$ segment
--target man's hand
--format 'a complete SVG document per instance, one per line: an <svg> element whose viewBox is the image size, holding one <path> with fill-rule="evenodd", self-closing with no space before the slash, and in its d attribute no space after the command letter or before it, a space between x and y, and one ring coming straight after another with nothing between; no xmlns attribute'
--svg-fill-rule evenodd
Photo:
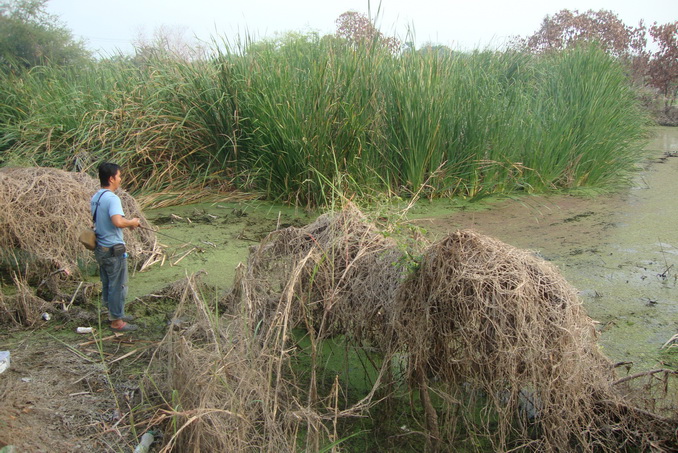
<svg viewBox="0 0 678 453"><path fill-rule="evenodd" d="M140 219L138 218L134 218L130 220L130 224L128 228L130 228L130 230L134 230L135 228L140 227Z"/></svg>
<svg viewBox="0 0 678 453"><path fill-rule="evenodd" d="M140 219L138 218L128 219L118 214L112 216L111 219L113 225L119 228L128 228L132 230L140 226Z"/></svg>

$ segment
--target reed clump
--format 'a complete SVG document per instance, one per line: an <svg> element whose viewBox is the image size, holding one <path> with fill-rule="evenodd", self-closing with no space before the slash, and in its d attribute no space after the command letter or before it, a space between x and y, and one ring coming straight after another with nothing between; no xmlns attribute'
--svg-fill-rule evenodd
<svg viewBox="0 0 678 453"><path fill-rule="evenodd" d="M518 191L539 192L586 187L609 187L620 183L640 158L647 120L620 63L596 48L580 48L539 56L512 51L498 52L409 51L396 53L373 44L354 46L334 36L288 35L272 41L246 42L238 46L216 45L210 59L188 62L162 58L135 62L122 59L101 61L86 68L37 68L20 76L0 74L0 99L5 99L0 115L0 149L6 151L3 161L89 172L101 160L117 161L127 169L130 192L203 190L211 193L234 189L264 193L267 198L302 205L329 205L333 188L339 187L349 195L388 194L407 198L417 193L431 197L456 196L470 197Z"/></svg>
<svg viewBox="0 0 678 453"><path fill-rule="evenodd" d="M234 440L238 427L221 436L211 423L200 429L191 418L185 419L194 437L209 433L211 445L228 438L228 445L320 451L322 447L351 436L339 429L343 420L362 417L398 398L398 379L391 368L392 358L405 358L408 385L413 422L427 440L418 446L432 451L450 449L461 443L474 450L512 451L519 448L529 451L614 451L631 446L638 448L675 448L676 407L664 407L660 414L631 397L625 380L616 380L613 367L596 346L596 333L575 292L554 267L533 255L472 231L459 231L424 249L418 260L370 224L355 207L351 206L306 226L275 231L252 250L247 265L240 268L232 291L222 302L230 311L218 320L196 297L200 323L180 336L169 337L164 347L181 352L173 366L189 381L172 380L178 400L192 400L186 415L213 414L237 407L236 414L223 412L220 416L253 430ZM340 334L355 348L379 351L384 360L372 363L376 376L369 391L358 398L345 398L346 382L322 382L321 343ZM311 346L302 352L292 339L295 326L305 330ZM295 357L307 354L311 369L303 373L294 367ZM196 374L194 358L200 356L203 372ZM248 411L246 401L256 401L255 415ZM299 433L304 433L304 444L298 444ZM675 373L663 372L667 382ZM197 390L204 385L211 389L206 393ZM215 391L229 394L211 398ZM190 435L177 433L179 439Z"/></svg>

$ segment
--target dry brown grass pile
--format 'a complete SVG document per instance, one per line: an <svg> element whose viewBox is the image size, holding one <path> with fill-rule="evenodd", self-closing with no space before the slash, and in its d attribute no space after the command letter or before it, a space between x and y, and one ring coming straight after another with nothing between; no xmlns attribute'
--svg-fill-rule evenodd
<svg viewBox="0 0 678 453"><path fill-rule="evenodd" d="M392 240L384 238L357 210L348 210L335 216L322 216L315 222L303 228L289 228L273 232L252 250L247 266L241 267L232 292L222 303L232 310L219 320L210 313L194 284L189 282L184 288L182 301L174 318L193 318L198 320L187 329L170 333L163 341L158 353L165 375L155 380L163 383L162 395L174 394L182 410L167 412L166 417L176 417L175 425L183 428L166 446L167 451L318 451L320 447L337 439L336 423L340 418L362 416L373 403L374 392L379 388L379 379L371 393L359 401L342 407L338 380L325 395L318 388L317 375L300 377L292 364L293 351L290 347L291 328L302 326L308 330L315 348L323 337L344 331L359 332L360 340L386 346L392 340L384 317L388 309L378 304L393 304L393 295L403 274L402 254ZM167 292L177 295L180 285L172 284ZM382 270L381 276L369 273L374 267ZM312 370L320 366L314 353ZM380 376L386 373L389 361L385 361ZM376 304L364 304L365 297L371 298Z"/></svg>
<svg viewBox="0 0 678 453"><path fill-rule="evenodd" d="M274 377L279 358L252 338L253 333L241 319L230 317L219 319L201 296L198 275L192 275L186 279L171 284L164 293L174 296L181 292L178 308L174 315L175 319L192 319L188 324L178 325L168 331L155 354L150 367L153 371L146 386L164 397L166 409L157 414L154 423L168 422L167 441L162 451L200 452L205 451L266 451L287 452L298 451L295 424L299 421L284 422L293 415L283 410L289 408L289 403L280 393L285 391L285 384L276 386Z"/></svg>
<svg viewBox="0 0 678 453"><path fill-rule="evenodd" d="M431 450L447 450L463 440L470 449L504 451L616 451L630 446L661 451L675 447L676 411L658 414L630 402L607 359L598 350L595 331L574 290L552 266L531 254L468 230L454 233L426 249L416 267L408 254L374 228L356 208L350 206L340 213L322 216L309 226L275 231L251 251L247 265L239 269L234 288L224 301L232 310L218 321L192 289L198 321L190 330L169 337L162 348L172 357L169 386L181 403L182 432L172 438L168 451L179 445L196 452L195 445L214 450L233 451L245 448L281 451L315 450L343 436L336 428L341 417L365 416L380 400L373 397L380 391L388 393L394 388L389 363L396 354L407 357L410 390L420 395L412 410ZM317 356L321 340L340 333L357 347L377 348L384 357L372 390L358 402L342 399L339 380L329 389L320 383L316 370L323 366ZM302 378L291 360L296 351L290 331L295 327L305 327L310 340L310 369ZM298 445L299 432L304 432L305 445Z"/></svg>
<svg viewBox="0 0 678 453"><path fill-rule="evenodd" d="M287 329L302 325L320 337L349 332L357 339L369 340L382 345L389 344L393 333L388 329L387 314L392 311L395 292L406 271L406 256L393 239L385 237L353 206L334 215L322 215L314 222L302 228L291 227L271 233L251 252L246 266L234 284L241 303L248 308L254 322L262 324L268 330L275 329L283 323Z"/></svg>
<svg viewBox="0 0 678 453"><path fill-rule="evenodd" d="M15 327L30 327L41 320L42 313L49 309L51 305L36 295L26 281L15 276L14 281L16 292L11 295L5 295L0 292L0 325L7 325Z"/></svg>
<svg viewBox="0 0 678 453"><path fill-rule="evenodd" d="M99 181L83 173L73 173L51 168L6 168L0 168L0 264L3 268L19 270L22 275L40 278L58 269L63 269L74 276L80 274L80 265L94 262L93 253L85 249L77 240L81 230L91 226L90 199L99 187ZM160 251L153 231L138 229L132 232L125 230L125 238L133 264L138 268L156 258ZM144 227L149 225L134 198L121 189L118 194L121 198L124 211L128 217L139 217Z"/></svg>
<svg viewBox="0 0 678 453"><path fill-rule="evenodd" d="M669 435L664 426L653 426L659 419L645 417L626 404L613 384L615 378L611 363L599 352L593 323L584 312L575 289L565 281L556 268L529 252L515 248L489 237L467 230L451 234L428 249L418 271L399 288L394 320L395 329L410 358L410 375L415 382L430 379L443 381L446 394L465 407L459 418L468 432L480 432L492 442L493 449L505 451L518 445L525 445L536 451L568 451L572 449L616 451L627 442L645 447L660 443L657 431Z"/></svg>

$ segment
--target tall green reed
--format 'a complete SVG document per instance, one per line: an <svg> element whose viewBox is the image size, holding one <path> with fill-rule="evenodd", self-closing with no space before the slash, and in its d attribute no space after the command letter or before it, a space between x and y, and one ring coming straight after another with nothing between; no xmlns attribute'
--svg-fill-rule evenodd
<svg viewBox="0 0 678 453"><path fill-rule="evenodd" d="M376 42L358 46L331 36L289 34L274 40L215 45L214 57L201 61L187 62L165 57L141 61L119 58L77 68L37 68L19 77L2 75L0 94L0 144L5 160L72 169L78 166L90 169L102 159L114 159L126 166L131 191L154 191L219 186L261 191L269 198L297 204L329 204L337 180L344 195L377 193L472 197L517 190L540 191L587 186L604 187L619 182L639 158L646 122L619 63L595 48L580 48L542 57L511 51L437 52L409 51L395 54Z"/></svg>
<svg viewBox="0 0 678 453"><path fill-rule="evenodd" d="M205 127L191 115L192 107L185 99L195 99L187 81L193 82L194 78L187 78L185 67L172 60L157 61L141 67L124 60L100 62L88 68L65 68L51 67L37 68L23 76L19 82L4 88L23 101L25 119L8 124L4 142L12 142L7 158L37 165L90 170L101 160L114 160L125 166L131 190L158 190L190 184L196 185L216 171L211 166L212 134L206 132Z"/></svg>
<svg viewBox="0 0 678 453"><path fill-rule="evenodd" d="M382 132L378 85L372 66L376 57L367 57L371 50L367 48L349 49L345 44L330 37L290 35L283 42L275 41L258 43L247 48L243 56L233 60L231 71L238 74L234 79L239 83L238 109L243 130L243 151L239 157L246 162L245 167L254 172L257 183L270 198L278 198L288 201L317 204L325 201L317 198L326 180L333 180L336 172L349 173L359 182L367 180L366 168L377 163L373 147Z"/></svg>
<svg viewBox="0 0 678 453"><path fill-rule="evenodd" d="M636 97L625 76L621 64L593 49L582 48L575 51L552 55L540 61L538 91L541 95L532 99L533 107L542 114L535 117L538 136L529 138L538 151L531 154L532 165L539 166L541 176L556 187L565 188L588 186L609 186L619 182L641 155L637 144L644 137L647 118L636 101Z"/></svg>

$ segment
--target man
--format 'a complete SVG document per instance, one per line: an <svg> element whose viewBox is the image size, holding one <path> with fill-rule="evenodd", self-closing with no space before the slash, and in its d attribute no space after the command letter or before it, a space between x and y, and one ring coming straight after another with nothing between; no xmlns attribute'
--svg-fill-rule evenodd
<svg viewBox="0 0 678 453"><path fill-rule="evenodd" d="M127 322L133 319L124 315L124 309L128 280L127 257L123 235L123 227L132 230L140 226L139 218L126 219L122 207L120 198L113 192L121 186L121 177L120 168L117 164L104 162L98 167L98 171L101 188L91 199L91 211L95 219L95 228L97 243L95 250L95 255L99 268L102 285L102 301L109 311L110 328L117 332L126 332L136 330L137 326Z"/></svg>

